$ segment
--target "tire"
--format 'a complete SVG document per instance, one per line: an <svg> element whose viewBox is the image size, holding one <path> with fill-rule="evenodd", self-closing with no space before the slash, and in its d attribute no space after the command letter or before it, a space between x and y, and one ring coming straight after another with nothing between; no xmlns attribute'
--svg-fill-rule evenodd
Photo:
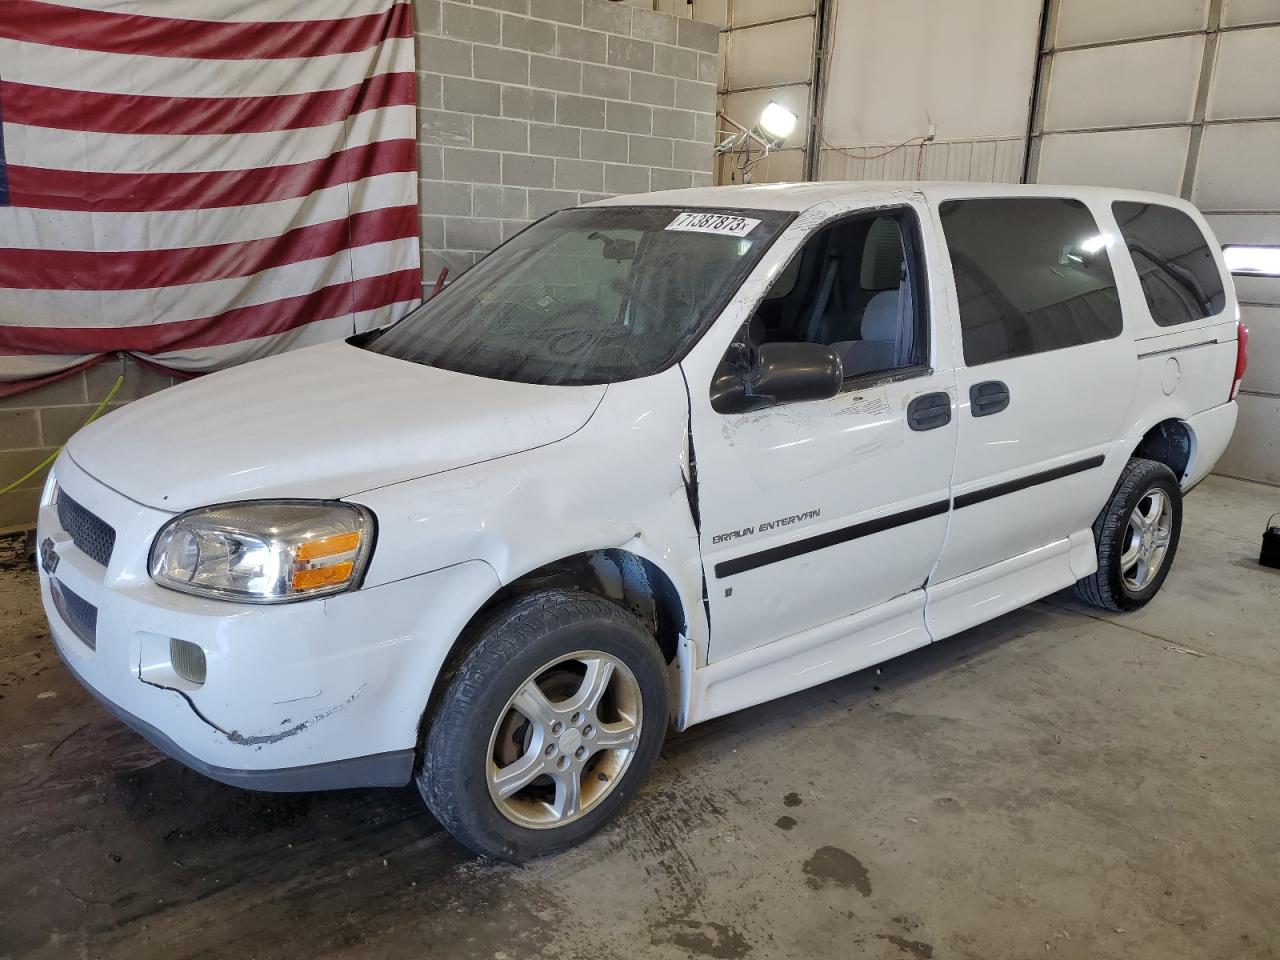
<svg viewBox="0 0 1280 960"><path fill-rule="evenodd" d="M635 617L609 601L587 593L560 590L532 592L497 609L480 624L428 722L416 784L429 809L455 838L483 857L519 862L561 851L584 840L616 816L653 769L669 724L666 668L655 641ZM523 782L509 797L499 795Z"/></svg>
<svg viewBox="0 0 1280 960"><path fill-rule="evenodd" d="M1075 587L1076 597L1093 606L1115 612L1136 610L1147 604L1159 590L1168 575L1179 543L1182 514L1182 495L1175 476L1165 464L1145 459L1131 459L1125 467L1109 501L1097 518L1092 528L1098 557L1098 569L1094 574L1079 581ZM1135 512L1141 508L1144 522L1158 505L1161 496L1166 509L1148 523L1154 531L1144 539L1144 527ZM1148 551L1145 569L1141 559L1133 560L1133 549L1141 556L1144 549Z"/></svg>

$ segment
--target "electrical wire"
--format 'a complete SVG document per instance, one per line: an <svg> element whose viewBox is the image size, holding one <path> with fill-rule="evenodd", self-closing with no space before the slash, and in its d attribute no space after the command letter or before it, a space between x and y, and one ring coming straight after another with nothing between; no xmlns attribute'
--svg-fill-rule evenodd
<svg viewBox="0 0 1280 960"><path fill-rule="evenodd" d="M867 160L878 159L892 154L918 141L922 145L930 141L927 136L914 136L893 147L876 154L855 154L853 150L868 149L861 147L849 148L835 146L824 138L822 143L826 148L842 154L856 160Z"/></svg>
<svg viewBox="0 0 1280 960"><path fill-rule="evenodd" d="M47 458L18 479L0 489L0 495L7 494L17 489L25 482L38 474L53 463L64 447L61 446ZM120 374L106 396L81 427L87 426L101 416L106 408L118 393L125 382L124 374Z"/></svg>

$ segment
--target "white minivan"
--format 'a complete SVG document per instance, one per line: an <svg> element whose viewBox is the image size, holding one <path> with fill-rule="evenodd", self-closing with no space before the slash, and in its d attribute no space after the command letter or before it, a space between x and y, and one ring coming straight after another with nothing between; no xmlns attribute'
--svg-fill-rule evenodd
<svg viewBox="0 0 1280 960"><path fill-rule="evenodd" d="M1141 607L1161 588L1178 546L1183 493L1208 474L1232 435L1247 341L1220 249L1198 211L1174 197L1099 188L957 184L823 183L697 189L619 198L553 214L516 236L415 312L379 331L254 362L135 402L75 435L57 462L39 509L40 586L57 650L87 689L160 749L214 779L258 790L417 785L430 809L458 839L483 855L517 861L575 844L618 813L653 767L666 733L812 686L931 643L1066 587L1109 611Z"/></svg>

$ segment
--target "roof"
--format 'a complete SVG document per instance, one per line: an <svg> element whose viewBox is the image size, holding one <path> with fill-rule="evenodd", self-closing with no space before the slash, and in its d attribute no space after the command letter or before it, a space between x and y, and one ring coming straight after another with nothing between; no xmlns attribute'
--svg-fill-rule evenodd
<svg viewBox="0 0 1280 960"><path fill-rule="evenodd" d="M1066 196L1089 200L1142 199L1184 205L1184 201L1166 195L1107 187L1040 184L914 181L819 181L821 182L749 184L681 189L641 194L622 195L591 203L586 206L663 206L802 211L825 201L852 200L873 204L899 201L911 194L922 194L934 202L954 197L1009 196Z"/></svg>

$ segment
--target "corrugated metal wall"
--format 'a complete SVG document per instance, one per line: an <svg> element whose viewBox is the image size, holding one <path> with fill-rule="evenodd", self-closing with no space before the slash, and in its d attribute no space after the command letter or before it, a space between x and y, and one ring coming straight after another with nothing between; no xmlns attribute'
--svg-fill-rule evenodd
<svg viewBox="0 0 1280 960"><path fill-rule="evenodd" d="M984 0L980 16L972 4L939 3L934 0L839 0L829 32L831 53L822 118L823 149L819 171L822 179L901 179L1018 181L1022 176L1042 0Z"/></svg>
<svg viewBox="0 0 1280 960"><path fill-rule="evenodd" d="M1030 179L1040 182L1096 183L1150 189L1188 197L1206 213L1223 243L1280 244L1280 0L1050 0L1029 167ZM1251 365L1240 396L1241 417L1236 436L1218 468L1228 474L1280 483L1280 278L1241 277L1237 279L1243 318L1252 330Z"/></svg>
<svg viewBox="0 0 1280 960"><path fill-rule="evenodd" d="M820 180L929 180L1018 182L1022 176L1025 138L1020 136L1012 138L918 142L900 146L893 144L874 144L852 149L825 147L821 155Z"/></svg>

